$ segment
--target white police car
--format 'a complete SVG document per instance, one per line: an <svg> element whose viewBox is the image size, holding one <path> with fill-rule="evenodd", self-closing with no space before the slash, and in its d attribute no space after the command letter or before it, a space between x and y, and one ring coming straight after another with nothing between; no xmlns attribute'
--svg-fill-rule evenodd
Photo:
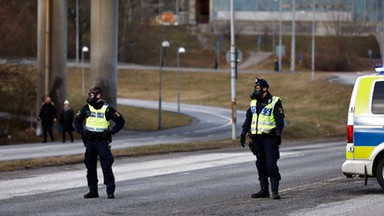
<svg viewBox="0 0 384 216"><path fill-rule="evenodd" d="M361 177L365 177L365 185L367 182L367 177L376 177L380 186L384 189L384 67L378 67L374 69L378 73L370 75L365 75L357 78L352 93L348 112L347 133L346 160L342 166L342 172L348 177L353 177L357 175Z"/></svg>

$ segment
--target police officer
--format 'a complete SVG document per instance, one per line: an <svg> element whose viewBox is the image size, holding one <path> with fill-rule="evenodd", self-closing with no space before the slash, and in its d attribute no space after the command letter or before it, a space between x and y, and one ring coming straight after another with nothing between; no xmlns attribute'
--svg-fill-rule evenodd
<svg viewBox="0 0 384 216"><path fill-rule="evenodd" d="M279 147L281 143L281 136L284 125L284 113L282 105L282 101L280 97L272 96L268 90L269 86L266 80L262 79L256 78L254 88L254 92L250 95L251 99L250 106L246 113L246 118L242 127L243 128L240 141L241 145L245 148L246 137L247 133L251 137L251 141L249 144L250 149L257 158L256 162L261 190L250 197L255 198L266 198L270 197L269 190L269 186L268 177L271 185L272 197L274 199L280 199L280 196L278 192L279 182L281 179L277 162L280 156Z"/></svg>
<svg viewBox="0 0 384 216"><path fill-rule="evenodd" d="M112 170L112 166L114 159L110 149L111 137L118 132L124 127L125 121L121 114L112 107L102 100L102 91L100 87L95 87L89 90L87 101L88 104L81 109L76 116L75 123L76 131L81 134L86 149L84 162L87 169L87 183L90 191L84 195L84 198L94 198L98 197L97 159L99 157L104 179L104 183L106 186L106 191L109 199L114 198L115 186L115 178ZM115 121L115 125L110 131L110 120Z"/></svg>

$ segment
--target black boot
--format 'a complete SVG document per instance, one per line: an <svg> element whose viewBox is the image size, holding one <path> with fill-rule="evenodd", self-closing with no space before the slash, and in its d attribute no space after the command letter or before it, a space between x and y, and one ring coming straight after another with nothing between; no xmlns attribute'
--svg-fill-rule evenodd
<svg viewBox="0 0 384 216"><path fill-rule="evenodd" d="M260 191L256 193L251 195L252 198L269 198L270 194L269 196L269 190L267 189L261 189Z"/></svg>
<svg viewBox="0 0 384 216"><path fill-rule="evenodd" d="M272 191L272 198L275 199L280 199L281 198L278 192L279 191Z"/></svg>
<svg viewBox="0 0 384 216"><path fill-rule="evenodd" d="M279 184L279 180L282 178L279 176L276 178L271 178L271 184L272 198L275 199L279 199L281 198L278 192Z"/></svg>
<svg viewBox="0 0 384 216"><path fill-rule="evenodd" d="M91 191L84 195L84 198L87 198L85 199L90 198L95 198L99 197L98 192L95 192Z"/></svg>

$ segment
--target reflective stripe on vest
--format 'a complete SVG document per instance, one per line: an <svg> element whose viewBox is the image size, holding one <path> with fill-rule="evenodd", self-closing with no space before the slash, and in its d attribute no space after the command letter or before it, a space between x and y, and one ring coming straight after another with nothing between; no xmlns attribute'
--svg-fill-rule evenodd
<svg viewBox="0 0 384 216"><path fill-rule="evenodd" d="M89 104L88 106L90 111L90 115L87 117L85 125L86 130L93 132L103 132L107 130L108 130L110 123L106 118L105 115L108 105L103 105L103 107L101 109L97 110L91 106Z"/></svg>
<svg viewBox="0 0 384 216"><path fill-rule="evenodd" d="M250 106L252 114L251 131L252 134L266 134L270 133L270 131L276 127L276 124L275 117L273 114L275 104L282 98L273 96L272 101L263 108L259 115L257 113L257 100L255 99L250 102Z"/></svg>

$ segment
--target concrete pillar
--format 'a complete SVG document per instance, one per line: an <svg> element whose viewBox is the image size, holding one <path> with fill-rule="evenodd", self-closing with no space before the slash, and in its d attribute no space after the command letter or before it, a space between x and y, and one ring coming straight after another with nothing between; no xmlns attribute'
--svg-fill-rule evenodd
<svg viewBox="0 0 384 216"><path fill-rule="evenodd" d="M189 24L196 25L197 21L196 23L196 0L190 0L189 3L188 7L189 9L188 13L189 15Z"/></svg>
<svg viewBox="0 0 384 216"><path fill-rule="evenodd" d="M50 57L51 61L50 65L49 88L49 94L56 106L57 111L58 115L63 103L66 99L67 73L67 34L67 14L68 8L67 0L51 0L51 13L51 35L50 42L51 40Z"/></svg>
<svg viewBox="0 0 384 216"><path fill-rule="evenodd" d="M37 112L39 111L42 101L43 96L48 93L48 89L46 92L45 89L45 49L46 45L45 43L46 21L46 0L38 0L38 15L37 36L37 64L38 68L37 85L37 94L36 107L35 107Z"/></svg>
<svg viewBox="0 0 384 216"><path fill-rule="evenodd" d="M103 89L103 99L107 101L111 105L116 108L117 100L117 62L118 40L118 0L91 0L91 44L90 49L91 57L90 78L91 88L97 86Z"/></svg>
<svg viewBox="0 0 384 216"><path fill-rule="evenodd" d="M187 2L188 4L187 0L179 0L180 4L179 2L180 11L187 11L188 7Z"/></svg>
<svg viewBox="0 0 384 216"><path fill-rule="evenodd" d="M37 95L36 110L39 111L42 101L44 95L49 95L56 106L57 111L59 111L62 103L66 98L66 86L67 64L67 0L38 0L38 22L37 37L38 41L37 54L38 74L37 85Z"/></svg>

